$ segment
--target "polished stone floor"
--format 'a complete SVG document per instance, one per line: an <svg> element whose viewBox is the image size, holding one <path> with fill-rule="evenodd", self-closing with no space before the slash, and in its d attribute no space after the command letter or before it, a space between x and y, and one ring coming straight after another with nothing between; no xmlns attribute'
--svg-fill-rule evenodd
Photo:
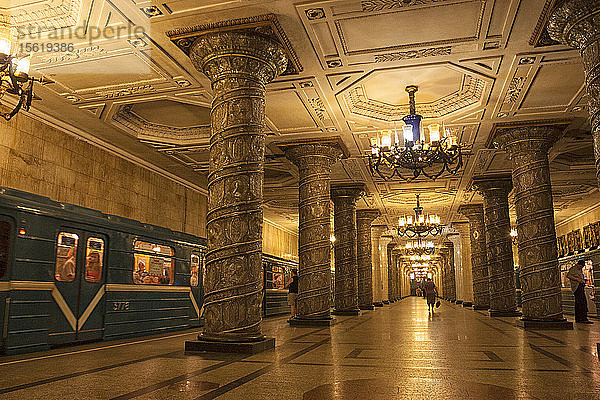
<svg viewBox="0 0 600 400"><path fill-rule="evenodd" d="M574 331L526 332L515 326L515 318L490 318L485 314L444 302L433 317L429 316L423 298L409 298L385 307L363 312L360 317L340 317L332 328L290 328L283 317L265 320L264 331L277 338L276 350L252 356L226 356L218 354L187 356L183 354L183 341L191 339L196 335L189 331L167 335L81 346L22 356L0 358L0 399L7 399L294 399L314 400L337 399L377 400L390 399L466 399L539 400L600 399L600 366L596 346L600 339L600 324L577 326Z"/></svg>

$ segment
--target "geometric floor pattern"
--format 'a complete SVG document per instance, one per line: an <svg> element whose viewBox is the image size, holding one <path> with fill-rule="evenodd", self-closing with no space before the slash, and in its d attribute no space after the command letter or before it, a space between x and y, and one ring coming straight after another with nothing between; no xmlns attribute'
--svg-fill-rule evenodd
<svg viewBox="0 0 600 400"><path fill-rule="evenodd" d="M25 355L0 358L0 399L229 399L234 400L273 399L315 400L370 399L501 400L600 399L600 365L596 345L600 340L600 321L593 325L576 325L574 331L549 331L527 332L516 326L517 318L491 318L485 313L445 303L430 317L424 299L412 297L372 311L364 311L359 317L336 317L337 324L329 328L289 328L285 317L266 319L263 324L265 334L276 337L276 350L254 355L207 354L203 356L187 356L183 354L183 341L195 338L195 330L122 341L90 344Z"/></svg>

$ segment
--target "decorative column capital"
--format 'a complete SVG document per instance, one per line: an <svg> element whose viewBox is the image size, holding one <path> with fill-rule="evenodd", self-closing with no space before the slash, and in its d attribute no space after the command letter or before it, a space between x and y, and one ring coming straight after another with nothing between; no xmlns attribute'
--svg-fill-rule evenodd
<svg viewBox="0 0 600 400"><path fill-rule="evenodd" d="M461 240L460 235L461 237L460 231L457 229L456 229L458 233L454 233L450 234L447 235L447 239L452 242L453 246L456 247L460 246Z"/></svg>
<svg viewBox="0 0 600 400"><path fill-rule="evenodd" d="M344 152L338 143L331 143L315 142L317 141L290 145L284 147L285 157L293 163L299 168L309 168L315 165L315 161L319 164L324 164L329 167L334 164L344 156ZM323 160L320 162L315 160Z"/></svg>
<svg viewBox="0 0 600 400"><path fill-rule="evenodd" d="M356 211L356 215L357 221L358 224L358 220L369 221L366 223L370 224L377 218L381 215L380 211L377 209L361 209Z"/></svg>
<svg viewBox="0 0 600 400"><path fill-rule="evenodd" d="M473 178L472 182L477 191L479 192L484 196L498 196L507 197L513 187L511 174L504 174L500 175L477 176Z"/></svg>
<svg viewBox="0 0 600 400"><path fill-rule="evenodd" d="M592 42L600 39L600 0L567 0L560 6L554 10L548 22L547 30L551 38L566 45L582 50Z"/></svg>
<svg viewBox="0 0 600 400"><path fill-rule="evenodd" d="M388 230L388 229L387 225L372 225L371 227L373 239L374 238L378 240L379 240L381 236L384 232Z"/></svg>
<svg viewBox="0 0 600 400"><path fill-rule="evenodd" d="M387 253L387 247L393 240L394 239L390 236L381 236L380 239L380 243L382 246L382 248L385 248Z"/></svg>
<svg viewBox="0 0 600 400"><path fill-rule="evenodd" d="M457 211L461 214L465 216L471 222L477 220L483 221L484 211L482 204L464 204L459 207Z"/></svg>
<svg viewBox="0 0 600 400"><path fill-rule="evenodd" d="M213 83L230 76L242 77L247 76L257 80L262 84L265 85L287 70L287 58L283 46L269 37L256 32L241 30L207 32L197 37L190 47L189 55L194 66L208 76Z"/></svg>
<svg viewBox="0 0 600 400"><path fill-rule="evenodd" d="M353 203L362 195L366 193L366 185L363 183L331 183L331 196L334 203L338 203L349 202Z"/></svg>
<svg viewBox="0 0 600 400"><path fill-rule="evenodd" d="M502 127L495 129L494 142L495 146L507 152L511 158L521 154L525 154L535 152L547 153L552 146L562 134L566 126L565 122L560 124L540 125L533 126L519 125Z"/></svg>

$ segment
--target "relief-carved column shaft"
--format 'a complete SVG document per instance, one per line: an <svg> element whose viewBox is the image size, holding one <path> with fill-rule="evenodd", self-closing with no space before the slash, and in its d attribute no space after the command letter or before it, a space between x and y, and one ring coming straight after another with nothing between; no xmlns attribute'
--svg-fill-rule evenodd
<svg viewBox="0 0 600 400"><path fill-rule="evenodd" d="M472 276L470 240L470 230L468 222L454 222L451 226L459 232L460 242L460 250L462 274L463 284L462 282L463 294L463 307L470 307L473 303L473 285Z"/></svg>
<svg viewBox="0 0 600 400"><path fill-rule="evenodd" d="M525 321L563 321L560 275L557 258L557 250L552 193L548 155L548 150L561 132L563 127L553 126L520 126L498 129L494 139L498 146L507 152L512 162L512 179L514 186L514 201L517 218L518 248L523 302L522 309Z"/></svg>
<svg viewBox="0 0 600 400"><path fill-rule="evenodd" d="M510 175L486 177L475 178L472 183L482 195L484 202L484 212L489 273L490 310L490 316L518 316L516 301L516 291L514 279L514 269L512 247L512 240L510 236L510 224L508 196L512 188L512 179Z"/></svg>
<svg viewBox="0 0 600 400"><path fill-rule="evenodd" d="M382 302L385 304L389 304L389 282L388 273L389 271L388 266L389 262L388 251L389 245L392 241L392 238L388 236L382 236L380 240L381 254L381 262L382 292L381 290Z"/></svg>
<svg viewBox="0 0 600 400"><path fill-rule="evenodd" d="M334 303L335 307L334 314L341 315L358 315L358 276L357 253L356 212L356 202L358 198L365 190L364 184L333 184L331 188L331 196L334 203L334 225L336 241L334 246L335 256L335 296Z"/></svg>
<svg viewBox="0 0 600 400"><path fill-rule="evenodd" d="M440 297L444 298L442 299L447 299L447 281L445 264L444 251L445 250L442 249L438 250L440 256L439 263L440 279L441 277Z"/></svg>
<svg viewBox="0 0 600 400"><path fill-rule="evenodd" d="M388 302L395 302L394 296L395 278L394 267L394 263L393 250L397 244L392 242L393 243L388 243L387 248L387 261L388 269L387 267L388 275Z"/></svg>
<svg viewBox="0 0 600 400"><path fill-rule="evenodd" d="M374 264L373 273L373 302L374 306L383 306L382 299L383 301L383 283L382 258L381 243L381 235L387 230L387 226L383 225L377 225L372 227L373 253L373 266Z"/></svg>
<svg viewBox="0 0 600 400"><path fill-rule="evenodd" d="M449 299L454 302L456 299L456 271L454 259L454 246L452 242L446 242L445 245L448 249L448 254L447 258L448 262L448 275L449 273L448 281Z"/></svg>
<svg viewBox="0 0 600 400"><path fill-rule="evenodd" d="M462 266L461 247L460 238L459 234L453 233L447 235L447 239L451 241L453 245L454 252L453 257L455 273L455 295L457 304L462 303L464 299L463 282L463 273Z"/></svg>
<svg viewBox="0 0 600 400"><path fill-rule="evenodd" d="M586 76L586 86L589 104L596 165L596 177L600 186L600 0L567 0L553 12L548 24L548 32L553 39L580 50L583 59Z"/></svg>
<svg viewBox="0 0 600 400"><path fill-rule="evenodd" d="M286 70L287 62L282 46L261 34L238 31L206 33L195 41L190 51L190 58L195 67L210 78L214 95L211 111L210 168L208 187L209 195L207 222L208 248L204 286L205 292L205 322L202 338L209 340L248 341L262 340L263 335L261 331L263 286L262 257L262 199L264 148L264 106L265 85Z"/></svg>
<svg viewBox="0 0 600 400"><path fill-rule="evenodd" d="M373 309L373 264L371 244L371 224L381 213L375 209L356 210L357 232L357 251L358 273L358 304L360 309Z"/></svg>
<svg viewBox="0 0 600 400"><path fill-rule="evenodd" d="M285 151L286 157L298 167L299 177L299 285L297 316L294 323L319 321L326 322L330 320L331 269L330 233L330 174L332 165L342 157L342 151L336 144L314 143L307 143L288 147Z"/></svg>
<svg viewBox="0 0 600 400"><path fill-rule="evenodd" d="M488 266L486 242L483 205L479 204L467 204L459 207L458 212L462 214L469 219L471 252L471 258L473 285L473 309L489 309L489 287Z"/></svg>

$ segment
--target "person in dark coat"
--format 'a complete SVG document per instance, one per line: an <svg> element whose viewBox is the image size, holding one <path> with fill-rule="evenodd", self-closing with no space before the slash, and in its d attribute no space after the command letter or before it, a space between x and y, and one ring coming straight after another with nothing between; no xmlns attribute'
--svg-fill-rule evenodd
<svg viewBox="0 0 600 400"><path fill-rule="evenodd" d="M437 287L435 285L431 278L428 278L424 285L425 297L426 297L429 310L429 312L433 314L435 306L436 299L438 295Z"/></svg>
<svg viewBox="0 0 600 400"><path fill-rule="evenodd" d="M585 264L585 260L579 260L576 264L571 267L568 272L567 277L570 281L572 290L575 298L575 321L578 323L584 323L591 324L592 322L588 320L587 315L588 310L585 289L585 277L583 271Z"/></svg>

